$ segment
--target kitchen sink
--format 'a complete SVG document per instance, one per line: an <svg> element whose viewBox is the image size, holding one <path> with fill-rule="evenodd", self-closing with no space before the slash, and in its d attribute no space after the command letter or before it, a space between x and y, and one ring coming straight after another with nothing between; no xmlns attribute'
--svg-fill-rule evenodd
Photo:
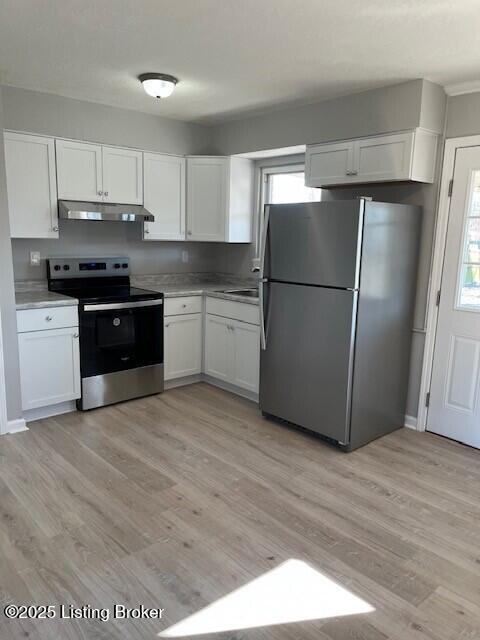
<svg viewBox="0 0 480 640"><path fill-rule="evenodd" d="M234 290L225 290L223 293L241 296L256 298L258 297L258 289L236 289Z"/></svg>

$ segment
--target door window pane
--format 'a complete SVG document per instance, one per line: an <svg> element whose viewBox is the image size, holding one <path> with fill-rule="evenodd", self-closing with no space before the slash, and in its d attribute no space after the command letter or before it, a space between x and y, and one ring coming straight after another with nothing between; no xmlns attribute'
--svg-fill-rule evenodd
<svg viewBox="0 0 480 640"><path fill-rule="evenodd" d="M480 311L480 170L475 170L472 175L471 190L465 224L463 248L459 282L459 306L473 310Z"/></svg>
<svg viewBox="0 0 480 640"><path fill-rule="evenodd" d="M304 202L315 202L321 200L321 189L310 188L305 186L305 175L303 171L302 172L282 173L273 173L269 175L269 190L266 203L271 204L299 203Z"/></svg>

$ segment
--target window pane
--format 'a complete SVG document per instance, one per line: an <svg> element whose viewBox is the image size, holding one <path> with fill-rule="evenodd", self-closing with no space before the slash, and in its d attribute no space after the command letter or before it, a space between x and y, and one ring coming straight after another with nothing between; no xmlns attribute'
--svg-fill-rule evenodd
<svg viewBox="0 0 480 640"><path fill-rule="evenodd" d="M462 285L460 299L460 306L477 307L480 311L480 265L472 265L464 264L462 271Z"/></svg>
<svg viewBox="0 0 480 640"><path fill-rule="evenodd" d="M464 262L473 262L480 263L480 218L471 218L467 219L466 238L466 248Z"/></svg>
<svg viewBox="0 0 480 640"><path fill-rule="evenodd" d="M269 179L269 204L278 204L302 202L313 202L321 200L321 189L310 188L305 186L305 177L304 172L298 172L294 173L286 173L270 174Z"/></svg>
<svg viewBox="0 0 480 640"><path fill-rule="evenodd" d="M461 265L459 283L458 282L459 293L458 298L460 307L467 307L472 310L480 311L480 192L480 170L474 170L472 176L470 197L464 224L464 231L463 250L461 258Z"/></svg>

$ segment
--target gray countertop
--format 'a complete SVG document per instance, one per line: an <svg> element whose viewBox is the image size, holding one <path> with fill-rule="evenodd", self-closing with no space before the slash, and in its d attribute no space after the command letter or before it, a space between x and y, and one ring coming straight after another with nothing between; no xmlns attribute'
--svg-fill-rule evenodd
<svg viewBox="0 0 480 640"><path fill-rule="evenodd" d="M136 282L132 284L164 293L165 298L169 298L196 295L207 295L228 300L256 305L260 304L258 298L251 298L228 293L224 293L224 289L247 289L252 287L246 286L236 286L231 283L193 282L184 283L178 282L174 284L171 283L165 284L149 281L148 283L142 282ZM71 297L51 292L46 289L38 289L29 291L16 291L16 310L42 308L60 306L71 306L78 305L78 300Z"/></svg>
<svg viewBox="0 0 480 640"><path fill-rule="evenodd" d="M42 308L64 306L74 306L78 305L78 300L72 297L66 296L48 291L49 290L34 290L28 291L17 292L15 296L16 300L16 309L20 310Z"/></svg>

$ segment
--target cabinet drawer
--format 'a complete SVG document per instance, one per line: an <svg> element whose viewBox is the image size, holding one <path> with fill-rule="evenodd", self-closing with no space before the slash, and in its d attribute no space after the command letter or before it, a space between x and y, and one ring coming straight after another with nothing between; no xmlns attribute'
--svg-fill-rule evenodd
<svg viewBox="0 0 480 640"><path fill-rule="evenodd" d="M184 296L186 297L168 298L164 299L164 315L167 316L189 314L202 312L202 296Z"/></svg>
<svg viewBox="0 0 480 640"><path fill-rule="evenodd" d="M206 313L233 319L257 325L259 325L259 306L246 303L232 301L220 299L219 298L207 297L206 304Z"/></svg>
<svg viewBox="0 0 480 640"><path fill-rule="evenodd" d="M64 306L60 307L52 307L33 309L21 310L17 311L17 329L19 333L78 326L78 310L77 306Z"/></svg>

